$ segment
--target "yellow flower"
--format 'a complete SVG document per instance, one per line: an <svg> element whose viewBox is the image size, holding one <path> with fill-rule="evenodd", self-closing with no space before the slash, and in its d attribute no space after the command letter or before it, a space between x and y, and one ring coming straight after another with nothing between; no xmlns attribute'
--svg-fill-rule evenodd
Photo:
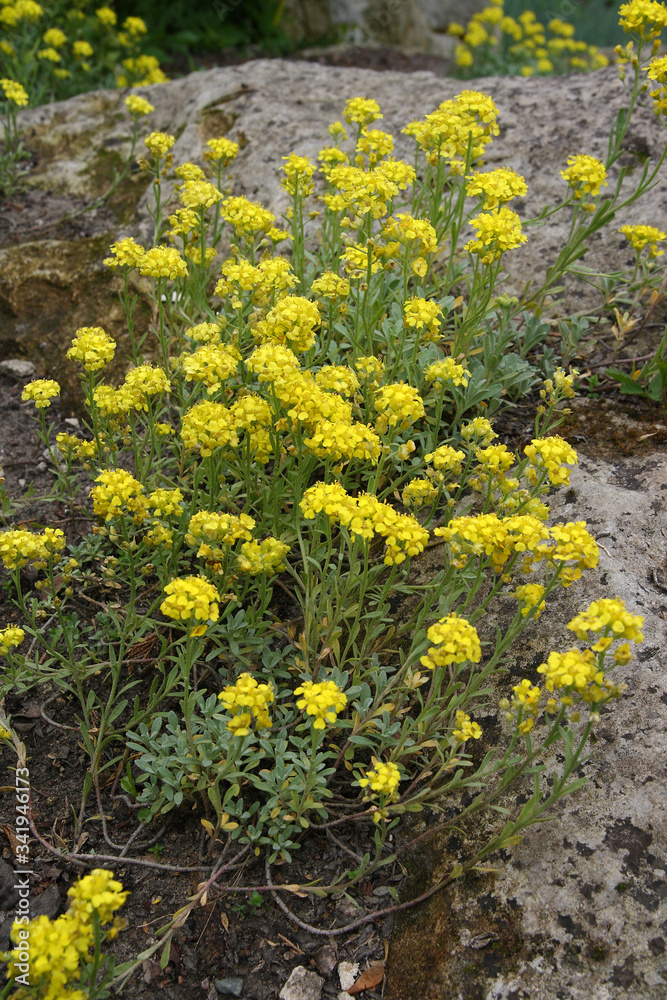
<svg viewBox="0 0 667 1000"><path fill-rule="evenodd" d="M188 272L186 263L176 249L162 246L158 246L144 252L137 263L140 272L143 276L162 277L174 280L178 278L187 276Z"/></svg>
<svg viewBox="0 0 667 1000"><path fill-rule="evenodd" d="M476 237L468 242L465 247L470 253L479 255L482 264L489 265L499 260L503 253L510 249L516 248L526 242L527 237L522 234L521 221L517 214L504 205L495 212L480 214L469 222L477 231Z"/></svg>
<svg viewBox="0 0 667 1000"><path fill-rule="evenodd" d="M24 387L21 398L24 401L33 400L37 409L43 409L51 405L51 400L60 395L60 386L56 381L49 379L39 379L29 383Z"/></svg>
<svg viewBox="0 0 667 1000"><path fill-rule="evenodd" d="M638 643L642 642L644 637L641 631L644 619L641 615L633 615L625 609L623 601L618 598L612 599L600 599L591 603L585 612L580 613L567 624L567 628L575 632L579 640L586 640L588 631L617 639L621 638Z"/></svg>
<svg viewBox="0 0 667 1000"><path fill-rule="evenodd" d="M287 157L282 157L286 165L282 168L284 175L281 181L281 185L291 196L305 197L313 192L312 178L316 168L308 157L292 153Z"/></svg>
<svg viewBox="0 0 667 1000"><path fill-rule="evenodd" d="M362 97L356 97L349 99L345 106L344 113L345 118L350 124L355 123L365 126L369 124L373 121L383 117L378 104L375 100Z"/></svg>
<svg viewBox="0 0 667 1000"><path fill-rule="evenodd" d="M49 28L43 35L43 40L46 45L57 49L62 47L67 42L67 37L63 31L58 28Z"/></svg>
<svg viewBox="0 0 667 1000"><path fill-rule="evenodd" d="M78 59L85 59L90 58L93 54L93 48L86 40L78 40L73 43L72 48L73 55Z"/></svg>
<svg viewBox="0 0 667 1000"><path fill-rule="evenodd" d="M402 430L406 430L415 422L423 417L425 413L423 402L417 390L404 382L400 382L381 387L376 393L374 402L375 408L381 415L378 419L378 430L383 434L389 426Z"/></svg>
<svg viewBox="0 0 667 1000"><path fill-rule="evenodd" d="M233 345L211 344L204 344L190 354L182 354L178 360L179 366L184 373L186 381L192 380L204 383L208 394L212 394L218 390L222 382L232 377L237 372L240 356L238 349Z"/></svg>
<svg viewBox="0 0 667 1000"><path fill-rule="evenodd" d="M101 369L113 359L116 346L116 342L100 327L82 327L77 330L71 347L67 352L67 359L80 361L86 371L93 372Z"/></svg>
<svg viewBox="0 0 667 1000"><path fill-rule="evenodd" d="M542 599L545 588L539 584L526 584L515 587L514 595L520 603L521 616L526 617L532 609L534 611L532 618L537 619L546 607L546 602Z"/></svg>
<svg viewBox="0 0 667 1000"><path fill-rule="evenodd" d="M404 303L403 312L404 323L408 327L420 330L427 326L432 339L436 337L441 327L440 317L441 313L441 308L436 302L417 297L412 297Z"/></svg>
<svg viewBox="0 0 667 1000"><path fill-rule="evenodd" d="M25 637L25 633L23 629L16 627L8 626L0 630L0 656L7 656L10 650L22 643Z"/></svg>
<svg viewBox="0 0 667 1000"><path fill-rule="evenodd" d="M129 95L124 102L129 112L133 118L137 118L148 115L155 110L154 106L147 100L137 95Z"/></svg>
<svg viewBox="0 0 667 1000"><path fill-rule="evenodd" d="M249 726L253 717L256 721L257 728L268 728L271 724L271 719L268 713L268 706L274 702L274 692L270 684L260 683L249 673L245 672L240 675L235 684L226 686L217 698L223 702L224 708L232 715L232 719L227 723L227 727L237 736L245 736L249 734Z"/></svg>
<svg viewBox="0 0 667 1000"><path fill-rule="evenodd" d="M117 22L117 15L109 6L103 6L95 11L97 17L101 24L114 27Z"/></svg>
<svg viewBox="0 0 667 1000"><path fill-rule="evenodd" d="M32 568L44 568L51 557L56 553L64 549L66 542L63 532L59 529L47 528L40 534L20 529L11 529L4 531L0 531L0 557L6 569L12 570L30 564Z"/></svg>
<svg viewBox="0 0 667 1000"><path fill-rule="evenodd" d="M466 192L469 197L479 197L483 199L482 208L486 210L494 209L516 197L524 197L527 192L527 186L525 180L513 170L508 168L498 168L487 172L475 172L466 178Z"/></svg>
<svg viewBox="0 0 667 1000"><path fill-rule="evenodd" d="M189 576L174 579L163 588L167 596L160 606L161 612L167 617L177 620L186 621L192 619L203 622L216 622L219 616L218 593L213 585L202 576Z"/></svg>
<svg viewBox="0 0 667 1000"><path fill-rule="evenodd" d="M456 740L460 742L466 742L469 738L478 739L482 736L482 730L478 723L472 722L470 716L462 710L456 711L456 721L458 728L453 730L453 735Z"/></svg>
<svg viewBox="0 0 667 1000"><path fill-rule="evenodd" d="M214 162L222 161L226 164L232 161L238 154L240 145L224 137L209 139L206 144L208 148L204 152L204 158L209 161Z"/></svg>
<svg viewBox="0 0 667 1000"><path fill-rule="evenodd" d="M93 487L90 494L93 500L94 513L104 517L107 522L115 517L122 516L126 509L136 523L140 523L147 515L149 503L144 493L144 487L128 471L121 469L102 470L94 482L100 484Z"/></svg>
<svg viewBox="0 0 667 1000"><path fill-rule="evenodd" d="M428 640L436 645L429 648L427 654L420 658L420 662L425 666L431 669L442 666L469 661L476 663L481 660L481 648L479 638L476 630L466 619L460 618L456 613L452 613L427 629Z"/></svg>
<svg viewBox="0 0 667 1000"><path fill-rule="evenodd" d="M6 99L14 103L18 106L26 106L29 100L28 95L22 86L11 79L4 78L0 80L0 86L2 86Z"/></svg>
<svg viewBox="0 0 667 1000"><path fill-rule="evenodd" d="M145 144L147 148L156 160L166 156L173 146L175 142L175 137L163 132L154 132L145 138Z"/></svg>
<svg viewBox="0 0 667 1000"><path fill-rule="evenodd" d="M634 32L641 38L652 39L660 35L662 29L667 26L667 9L664 4L653 0L630 0L630 2L622 4L619 9L619 24L626 33Z"/></svg>
<svg viewBox="0 0 667 1000"><path fill-rule="evenodd" d="M576 451L560 436L555 435L541 439L533 439L530 445L524 447L524 452L535 469L547 469L551 484L558 486L569 486L570 469L566 467L564 463L572 465L576 464L578 459Z"/></svg>
<svg viewBox="0 0 667 1000"><path fill-rule="evenodd" d="M450 383L455 386L467 386L471 373L463 365L458 363L451 357L446 357L429 365L424 372L424 376L427 382L439 381L444 388L445 383Z"/></svg>
<svg viewBox="0 0 667 1000"><path fill-rule="evenodd" d="M649 248L649 256L651 259L664 254L664 250L658 250L657 243L667 240L667 234L656 227L645 225L637 225L633 226L627 225L621 227L618 231L623 233L636 251L641 252L647 245Z"/></svg>
<svg viewBox="0 0 667 1000"><path fill-rule="evenodd" d="M270 536L260 542L252 541L246 542L242 545L237 561L240 570L250 575L259 575L265 573L280 573L286 569L284 558L290 550L290 546Z"/></svg>
<svg viewBox="0 0 667 1000"><path fill-rule="evenodd" d="M280 299L261 321L255 326L254 333L257 340L261 343L286 345L294 351L305 352L315 343L315 329L321 324L320 315L316 304L302 297L289 295Z"/></svg>
<svg viewBox="0 0 667 1000"><path fill-rule="evenodd" d="M145 22L140 17L130 16L123 23L123 28L131 35L137 37L140 35L147 33L147 28Z"/></svg>
<svg viewBox="0 0 667 1000"><path fill-rule="evenodd" d="M315 294L332 301L339 299L346 298L350 292L350 284L348 279L339 277L335 272L324 272L320 277L314 280L311 286L311 291Z"/></svg>
<svg viewBox="0 0 667 1000"><path fill-rule="evenodd" d="M143 247L135 242L133 238L129 237L112 244L110 248L115 257L105 258L103 262L106 266L113 268L120 266L133 267L137 266L144 255L145 251Z"/></svg>
<svg viewBox="0 0 667 1000"><path fill-rule="evenodd" d="M370 787L371 797L381 796L385 802L393 802L398 800L398 788L401 778L400 770L396 764L390 761L385 763L372 757L373 768L366 771L364 777L357 780L361 788Z"/></svg>
<svg viewBox="0 0 667 1000"><path fill-rule="evenodd" d="M589 155L580 154L568 156L566 171L561 171L561 176L573 190L575 200L581 200L585 194L589 194L593 197L597 196L600 192L602 185L607 186L605 166L601 161Z"/></svg>
<svg viewBox="0 0 667 1000"><path fill-rule="evenodd" d="M327 723L334 724L337 719L337 714L344 710L347 703L347 697L333 681L328 681L317 683L306 681L294 691L295 695L304 695L295 703L300 710L305 710L306 714L314 717L313 729L324 729Z"/></svg>

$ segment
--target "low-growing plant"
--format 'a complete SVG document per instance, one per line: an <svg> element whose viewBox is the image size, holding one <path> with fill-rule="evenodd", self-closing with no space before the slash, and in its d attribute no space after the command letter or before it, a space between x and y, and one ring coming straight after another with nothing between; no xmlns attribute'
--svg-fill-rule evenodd
<svg viewBox="0 0 667 1000"><path fill-rule="evenodd" d="M84 91L107 86L140 86L163 82L167 79L156 58L143 50L148 28L140 17L128 16L120 26L112 4L96 5L86 0L74 4L60 0L51 0L43 5L33 0L14 0L0 7L0 76L9 78L24 87L33 106L53 99L63 99Z"/></svg>
<svg viewBox="0 0 667 1000"><path fill-rule="evenodd" d="M540 22L532 10L522 10L515 18L506 14L503 0L489 0L489 6L474 14L465 26L454 21L449 25L448 32L461 40L456 46L454 56L459 75L465 79L488 75L520 74L524 76L560 74L570 72L590 71L609 65L609 58L596 46L575 38L576 30L574 25L558 17L551 16L546 25Z"/></svg>
<svg viewBox="0 0 667 1000"><path fill-rule="evenodd" d="M204 166L172 163L173 135L148 134L142 168L153 174L153 246L119 239L104 263L119 273L132 365L118 387L103 381L118 344L99 326L78 329L67 357L80 367L88 420L85 437L43 429L63 497L89 496L98 525L70 552L61 529L0 531L0 556L11 577L24 623L0 633L9 666L0 690L24 691L46 681L75 700L88 763L74 836L79 837L94 793L106 843L118 850L106 827L100 778L109 771L112 797L120 786L141 821L122 851L147 849L150 821L184 807L198 810L207 853L216 859L209 878L124 976L159 948L214 885L220 893L248 891L218 880L246 854L264 855L266 881L256 892L345 892L397 857L390 834L405 813L431 809L443 817L433 829L448 828L489 809L500 821L488 839L467 846L433 892L516 840L585 781L579 772L602 708L624 692L610 670L629 661L643 622L616 598L599 598L566 625L581 645L550 652L534 675L507 689L505 662L517 640L547 608L557 588L572 586L598 562L599 548L583 522L549 524L548 492L566 485L577 453L555 432L575 391L575 374L555 365L543 344L550 325L534 312L585 252L587 239L649 188L665 156L646 162L630 194L623 169L610 196L601 197L647 75L643 49L667 23L667 7L635 1L623 15L640 37L628 110L619 114L605 163L585 154L570 157L561 175L568 190L560 203L523 223L507 202L526 193L525 180L507 168L473 169L498 130L492 98L469 90L404 129L415 141L415 165L392 158L393 136L371 126L382 116L374 99L352 98L315 163L293 153L284 157L282 184L289 198L284 230L267 207L227 193L225 171L239 147L226 137L208 141ZM310 831L326 834L353 822L373 830L373 848L329 881L275 887L270 866L290 860ZM525 243L528 228L558 211L571 213L570 239L540 285L515 298L503 292L505 254ZM537 406L533 441L517 452L500 442L489 418L534 388ZM150 280L153 326L139 337L129 276L134 269ZM60 391L57 382L40 378L23 390L42 416ZM503 738L490 739L486 718L499 703ZM517 808L506 792L527 780L533 791ZM84 595L102 606L93 620L80 612ZM21 572L26 565L41 574L33 588ZM276 252L291 239L292 259ZM223 234L232 250L220 260ZM29 653L15 652L29 635ZM459 246L468 226L476 235Z"/></svg>

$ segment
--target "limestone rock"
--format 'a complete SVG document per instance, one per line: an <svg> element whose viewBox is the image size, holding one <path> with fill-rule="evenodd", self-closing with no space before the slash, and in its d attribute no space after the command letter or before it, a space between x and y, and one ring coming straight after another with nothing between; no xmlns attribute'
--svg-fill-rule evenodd
<svg viewBox="0 0 667 1000"><path fill-rule="evenodd" d="M319 1000L324 980L314 972L298 965L293 971L279 993L280 1000Z"/></svg>

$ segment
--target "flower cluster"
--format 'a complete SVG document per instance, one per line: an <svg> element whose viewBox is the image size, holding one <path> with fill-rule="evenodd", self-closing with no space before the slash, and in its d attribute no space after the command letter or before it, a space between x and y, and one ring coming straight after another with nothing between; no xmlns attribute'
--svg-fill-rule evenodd
<svg viewBox="0 0 667 1000"><path fill-rule="evenodd" d="M6 569L13 570L29 564L34 569L44 568L50 558L65 548L66 540L61 529L45 528L42 533L37 534L21 529L11 529L0 532L0 558Z"/></svg>
<svg viewBox="0 0 667 1000"><path fill-rule="evenodd" d="M34 402L37 409L43 409L51 405L51 400L60 395L60 385L56 381L49 379L39 379L25 385L21 397L24 402L30 400Z"/></svg>
<svg viewBox="0 0 667 1000"><path fill-rule="evenodd" d="M527 193L527 186L524 178L509 168L498 168L487 172L475 172L466 178L466 194L470 197L476 197L481 198L483 202L482 206L483 210L492 210L516 197L524 197Z"/></svg>
<svg viewBox="0 0 667 1000"><path fill-rule="evenodd" d="M476 237L468 242L464 247L471 253L479 256L482 264L490 265L498 261L507 250L515 248L526 242L527 238L522 232L520 217L506 206L502 206L497 212L487 213L482 213L469 222L476 230Z"/></svg>
<svg viewBox="0 0 667 1000"><path fill-rule="evenodd" d="M181 355L178 360L179 366L183 372L186 380L193 380L197 382L203 382L209 395L215 392L219 389L222 382L227 380L237 372L240 356L239 350L232 345L224 345L216 343L209 343L198 347L194 352Z"/></svg>
<svg viewBox="0 0 667 1000"><path fill-rule="evenodd" d="M313 729L325 729L326 723L333 724L337 721L337 714L343 711L347 704L347 697L334 681L319 682L305 681L302 685L295 689L294 695L303 695L296 703L297 707L308 715L314 717Z"/></svg>
<svg viewBox="0 0 667 1000"><path fill-rule="evenodd" d="M423 400L415 388L404 382L399 382L383 386L376 391L374 404L380 415L377 422L377 428L380 433L385 433L389 427L405 430L425 415Z"/></svg>
<svg viewBox="0 0 667 1000"><path fill-rule="evenodd" d="M181 621L186 621L192 618L204 622L216 622L219 616L218 593L212 583L200 576L189 576L174 579L163 588L167 596L160 606L161 612L167 617ZM201 630L197 629L190 634L203 634Z"/></svg>
<svg viewBox="0 0 667 1000"><path fill-rule="evenodd" d="M100 327L84 327L78 329L72 341L72 345L67 352L68 359L79 361L86 371L93 372L101 369L113 359L116 346L116 342Z"/></svg>
<svg viewBox="0 0 667 1000"><path fill-rule="evenodd" d="M101 472L95 480L98 485L94 486L91 491L94 513L108 521L121 516L126 512L134 519L135 523L141 523L147 516L149 505L148 499L144 494L144 487L128 471L121 469L108 469Z"/></svg>
<svg viewBox="0 0 667 1000"><path fill-rule="evenodd" d="M232 546L239 539L250 541L252 537L252 529L256 526L253 518L245 514L236 515L219 512L199 511L190 518L186 540L192 546L199 546L198 556L214 563L223 561L226 553L219 546Z"/></svg>
<svg viewBox="0 0 667 1000"><path fill-rule="evenodd" d="M54 920L45 915L38 916L24 926L16 922L11 932L11 940L15 948L3 957L8 963L7 974L10 979L16 979L26 951L25 942L29 941L30 968L31 984L39 985L39 996L51 1000L62 997L83 1000L83 991L68 989L68 984L81 978L82 966L88 964L90 948L94 947L96 932L93 916L95 911L104 937L111 940L126 923L116 916L111 927L106 928L115 913L125 902L129 894L107 869L94 869L91 873L81 878L68 891L70 906L64 914Z"/></svg>
<svg viewBox="0 0 667 1000"><path fill-rule="evenodd" d="M442 308L435 302L418 297L413 297L404 303L404 322L407 327L421 330L428 327L428 336L424 339L435 340L441 327L440 317Z"/></svg>
<svg viewBox="0 0 667 1000"><path fill-rule="evenodd" d="M263 574L274 574L282 572L286 568L284 560L291 547L272 536L259 542L255 541L245 542L241 547L237 562L239 570L252 576Z"/></svg>
<svg viewBox="0 0 667 1000"><path fill-rule="evenodd" d="M522 617L527 617L532 610L532 618L537 619L546 607L546 603L543 599L545 588L539 584L527 584L517 586L513 594L519 602Z"/></svg>
<svg viewBox="0 0 667 1000"><path fill-rule="evenodd" d="M447 357L429 364L424 373L424 377L427 382L440 382L443 388L448 384L464 387L467 386L471 372L461 364L457 363L453 357Z"/></svg>
<svg viewBox="0 0 667 1000"><path fill-rule="evenodd" d="M465 742L469 739L479 739L482 735L482 730L478 723L472 721L470 716L462 710L458 710L455 715L457 728L453 729L453 735L456 740L460 742Z"/></svg>
<svg viewBox="0 0 667 1000"><path fill-rule="evenodd" d="M595 198L600 192L602 185L607 186L605 166L601 161L589 155L581 154L568 156L566 171L561 171L561 175L573 192L574 197L576 201L581 201L585 194Z"/></svg>
<svg viewBox="0 0 667 1000"><path fill-rule="evenodd" d="M624 225L618 230L625 235L633 249L639 253L648 246L649 250L649 257L653 259L664 254L664 249L658 249L658 243L664 242L667 238L667 234L656 227L645 225Z"/></svg>
<svg viewBox="0 0 667 1000"><path fill-rule="evenodd" d="M315 344L315 330L320 324L320 315L316 304L302 297L289 295L279 300L276 304L256 326L254 332L259 343L285 345L295 352L306 352Z"/></svg>
<svg viewBox="0 0 667 1000"><path fill-rule="evenodd" d="M427 632L428 640L435 645L429 648L427 654L420 658L421 664L431 669L449 665L453 663L459 664L468 661L478 663L481 658L481 646L477 631L466 619L459 617L456 613L452 613L429 628Z"/></svg>
<svg viewBox="0 0 667 1000"><path fill-rule="evenodd" d="M7 656L10 650L16 647L22 643L25 637L24 629L17 627L8 626L0 630L0 656Z"/></svg>
<svg viewBox="0 0 667 1000"><path fill-rule="evenodd" d="M541 439L533 439L530 444L523 449L532 467L529 474L530 482L537 482L536 470L547 470L551 484L558 486L569 486L570 469L566 465L575 465L578 461L576 452L561 436L556 435Z"/></svg>
<svg viewBox="0 0 667 1000"><path fill-rule="evenodd" d="M202 457L209 457L216 448L236 448L239 443L237 431L232 412L224 404L206 400L196 404L186 411L182 418L181 437L186 449L198 449Z"/></svg>
<svg viewBox="0 0 667 1000"><path fill-rule="evenodd" d="M644 620L641 615L633 615L627 611L622 601L618 598L612 599L600 599L591 603L588 608L570 621L566 626L581 640L586 640L588 631L596 633L602 637L591 649L604 652L614 640L625 639L639 644L645 639L641 631Z"/></svg>
<svg viewBox="0 0 667 1000"><path fill-rule="evenodd" d="M271 727L271 718L268 711L268 706L274 702L274 693L271 684L259 683L250 673L244 672L238 678L235 684L226 686L218 696L224 707L232 717L226 727L237 736L248 736L253 719L258 729Z"/></svg>
<svg viewBox="0 0 667 1000"><path fill-rule="evenodd" d="M6 100L10 101L20 107L27 106L29 99L28 95L22 85L8 78L1 78L0 85L2 87ZM4 7L3 11L8 8Z"/></svg>

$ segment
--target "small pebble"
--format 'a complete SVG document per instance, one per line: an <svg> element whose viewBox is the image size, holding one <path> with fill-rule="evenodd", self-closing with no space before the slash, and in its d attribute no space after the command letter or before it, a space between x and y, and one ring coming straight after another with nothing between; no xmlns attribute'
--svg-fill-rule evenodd
<svg viewBox="0 0 667 1000"><path fill-rule="evenodd" d="M32 362L21 359L7 359L0 362L0 372L20 378L28 378L35 374L35 366Z"/></svg>
<svg viewBox="0 0 667 1000"><path fill-rule="evenodd" d="M323 982L322 978L315 973L302 966L297 966L292 972L289 978L282 988L279 994L280 1000L320 1000Z"/></svg>
<svg viewBox="0 0 667 1000"><path fill-rule="evenodd" d="M243 979L239 977L231 977L229 978L225 978L215 981L215 987L218 993L224 995L239 997L242 995L243 985Z"/></svg>
<svg viewBox="0 0 667 1000"><path fill-rule="evenodd" d="M342 990L345 991L355 983L359 972L359 963L341 962L338 966L338 971L340 983Z"/></svg>

